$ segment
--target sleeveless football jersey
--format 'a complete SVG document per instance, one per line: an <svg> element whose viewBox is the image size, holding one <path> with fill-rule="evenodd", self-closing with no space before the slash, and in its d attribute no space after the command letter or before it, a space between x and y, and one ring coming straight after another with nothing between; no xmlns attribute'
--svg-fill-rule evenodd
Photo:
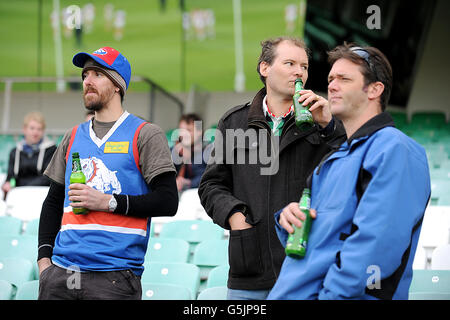
<svg viewBox="0 0 450 320"><path fill-rule="evenodd" d="M148 193L148 189L139 167L139 157L137 147L137 138L140 130L146 122L125 111L102 140L96 136L92 128L92 121L83 123L74 128L66 156L65 189L64 211L60 230L55 241L52 259L54 263L64 268L82 271L106 271L130 269L137 275L142 274L144 258L146 252L150 231L151 218L140 218L106 212L92 211L83 215L75 215L72 211L68 195L69 178L71 173L72 153L79 152L82 168L86 178L86 184L104 193L111 194L141 195Z"/></svg>

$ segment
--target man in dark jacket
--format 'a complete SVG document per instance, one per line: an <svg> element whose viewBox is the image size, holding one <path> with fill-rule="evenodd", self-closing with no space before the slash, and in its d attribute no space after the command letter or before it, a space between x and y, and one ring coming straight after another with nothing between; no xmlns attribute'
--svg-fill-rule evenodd
<svg viewBox="0 0 450 320"><path fill-rule="evenodd" d="M301 78L305 84L308 77L308 60L307 49L303 41L293 38L280 37L276 39L262 42L262 51L259 60L257 70L265 87L258 92L251 103L238 106L225 113L218 123L213 152L200 184L199 193L202 204L215 223L226 229L230 230L228 295L228 299L265 299L275 282L280 270L285 254L275 232L273 214L291 201L298 201L308 176L324 155L332 150L332 144L336 145L345 140L345 133L341 123L333 119L329 110L328 101L309 90L303 90L299 101L305 106L309 105L316 124L307 131L300 131L295 125L294 113L292 102L296 79Z"/></svg>

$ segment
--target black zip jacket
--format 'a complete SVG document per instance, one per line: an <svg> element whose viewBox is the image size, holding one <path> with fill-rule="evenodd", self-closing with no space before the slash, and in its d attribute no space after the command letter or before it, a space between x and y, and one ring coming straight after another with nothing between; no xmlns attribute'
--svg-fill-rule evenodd
<svg viewBox="0 0 450 320"><path fill-rule="evenodd" d="M204 173L199 188L199 196L206 211L216 224L226 229L230 229L228 219L235 211L242 211L246 217L246 221L254 227L247 230L230 230L229 257L230 269L228 283L230 289L253 290L271 289L275 282L285 256L284 250L276 235L274 213L291 202L299 201L306 179L324 156L346 139L345 131L340 121L333 119L333 126L327 136L316 126L303 133L295 125L294 115L290 115L286 120L279 140L271 135L271 130L262 110L262 101L267 92L262 88L250 103L238 106L228 111L219 121L211 160ZM234 138L232 133L239 129L246 133L246 138ZM271 161L267 161L266 155L272 155ZM269 167L276 169L271 171Z"/></svg>

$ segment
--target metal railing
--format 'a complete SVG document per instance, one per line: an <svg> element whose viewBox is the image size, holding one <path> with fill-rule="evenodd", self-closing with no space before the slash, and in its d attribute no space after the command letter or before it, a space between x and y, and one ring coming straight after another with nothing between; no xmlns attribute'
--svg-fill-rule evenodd
<svg viewBox="0 0 450 320"><path fill-rule="evenodd" d="M0 78L0 83L4 83L5 85L3 101L3 110L1 127L1 131L4 135L9 132L9 127L11 116L11 100L14 83L56 83L60 82L73 83L81 83L81 78L73 76L71 77L61 77L63 78L55 77L8 77ZM154 112L157 102L157 93L160 93L174 105L178 110L180 117L184 112L184 105L182 101L149 78L141 76L133 76L130 82L145 82L149 87L149 109L148 120L153 123L154 119Z"/></svg>

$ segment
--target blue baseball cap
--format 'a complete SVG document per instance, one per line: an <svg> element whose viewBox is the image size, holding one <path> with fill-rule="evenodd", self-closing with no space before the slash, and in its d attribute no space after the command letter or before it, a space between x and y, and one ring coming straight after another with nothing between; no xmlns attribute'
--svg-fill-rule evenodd
<svg viewBox="0 0 450 320"><path fill-rule="evenodd" d="M131 75L131 68L130 64L126 58L118 51L113 48L109 47L103 47L98 49L91 54L84 52L77 53L73 58L73 64L78 67L84 68L86 61L90 58L100 65L108 69L116 71L121 77L125 82L127 90L130 81Z"/></svg>

